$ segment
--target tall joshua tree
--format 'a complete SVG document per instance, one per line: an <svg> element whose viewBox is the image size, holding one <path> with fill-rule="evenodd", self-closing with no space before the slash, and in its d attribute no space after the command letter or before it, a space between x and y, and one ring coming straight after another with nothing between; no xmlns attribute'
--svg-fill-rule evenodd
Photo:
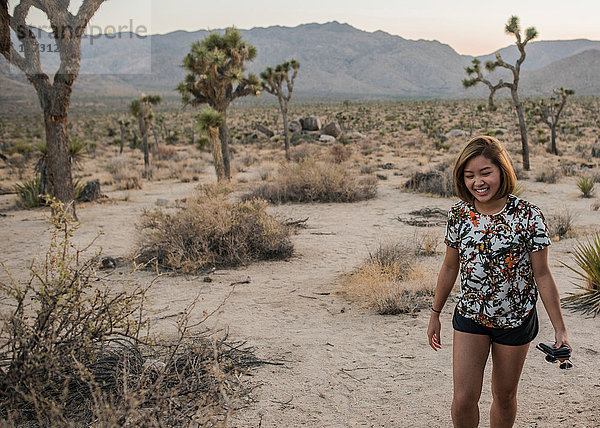
<svg viewBox="0 0 600 428"><path fill-rule="evenodd" d="M218 182L221 182L227 179L225 172L224 164L223 160L221 142L219 138L219 130L225 123L224 117L221 113L210 107L206 107L198 116L197 121L197 126L199 131L204 133L207 135L211 148L215 170Z"/></svg>
<svg viewBox="0 0 600 428"><path fill-rule="evenodd" d="M0 6L0 45L5 44L6 24L4 12L9 17L10 27L15 33L22 47L20 54L9 41L9 50L0 49L8 61L22 71L36 90L44 117L47 147L47 166L51 195L69 206L70 214L76 217L75 207L72 203L74 194L68 147L69 140L68 131L68 114L73 85L79 73L81 57L81 40L85 29L89 21L105 0L83 0L75 16L69 10L70 0L22 0L15 6L12 17L5 8L7 1L3 0ZM40 58L40 45L35 35L25 23L31 7L38 9L46 15L53 31L54 41L60 52L60 65L52 81L42 69Z"/></svg>
<svg viewBox="0 0 600 428"><path fill-rule="evenodd" d="M551 129L551 153L558 155L558 151L556 141L556 129L562 112L566 104L567 98L575 93L575 90L562 88L552 90L555 95L551 97L549 102L542 100L534 110L533 113L539 116L540 120L546 124Z"/></svg>
<svg viewBox="0 0 600 428"><path fill-rule="evenodd" d="M131 103L129 109L131 114L137 119L143 144L144 162L144 177L149 179L152 178L152 171L150 163L150 159L148 137L149 128L154 117L152 106L158 104L162 101L162 97L159 95L143 95L138 99L134 99Z"/></svg>
<svg viewBox="0 0 600 428"><path fill-rule="evenodd" d="M467 88L474 86L480 82L486 84L490 90L490 95L488 101L488 108L493 111L493 98L495 93L498 89L505 88L510 89L512 100L518 117L521 136L523 167L526 170L530 170L529 152L525 120L522 106L519 99L518 93L518 89L520 74L520 68L526 57L525 47L530 40L534 39L538 35L537 30L533 27L527 28L525 32L525 39L522 38L518 16L512 16L509 20L505 27L505 33L514 35L516 39L516 43L520 56L514 65L506 63L502 58L499 52L496 52L496 61L486 61L485 69L491 72L498 67L502 67L511 71L513 76L513 82L504 82L501 78L496 85L492 85L489 81L483 77L480 67L480 62L477 58L472 61L472 65L465 69L469 77L463 80L463 85Z"/></svg>
<svg viewBox="0 0 600 428"><path fill-rule="evenodd" d="M202 41L193 43L190 51L183 60L183 66L188 72L183 82L179 83L177 89L181 94L183 103L195 106L207 104L222 115L224 120L223 125L219 127L219 137L221 145L225 177L230 179L230 160L228 140L228 131L226 122L228 106L236 99L247 95L259 95L259 80L253 73L244 78L245 61L252 61L256 56L256 48L243 40L238 30L232 27L225 30L225 34L212 33Z"/></svg>
<svg viewBox="0 0 600 428"><path fill-rule="evenodd" d="M262 89L277 97L282 114L285 140L285 152L286 160L290 161L290 143L287 114L289 101L291 100L295 78L297 77L298 71L300 65L298 61L292 59L274 67L268 67L260 74L261 80L261 85ZM294 71L290 79L289 75L290 71Z"/></svg>

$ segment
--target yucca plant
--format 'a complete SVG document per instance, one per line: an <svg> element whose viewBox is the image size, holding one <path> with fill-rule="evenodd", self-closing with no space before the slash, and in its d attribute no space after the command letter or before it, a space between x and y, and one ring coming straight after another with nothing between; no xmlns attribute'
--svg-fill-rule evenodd
<svg viewBox="0 0 600 428"><path fill-rule="evenodd" d="M600 233L596 233L591 239L588 238L587 242L580 242L573 253L577 267L573 267L563 264L579 276L584 281L585 285L577 285L580 291L562 299L563 307L580 311L586 314L593 314L594 318L600 311Z"/></svg>
<svg viewBox="0 0 600 428"><path fill-rule="evenodd" d="M40 193L40 181L39 177L35 177L20 184L15 184L15 190L19 198L20 203L27 208L32 208L37 207L44 204L44 199Z"/></svg>
<svg viewBox="0 0 600 428"><path fill-rule="evenodd" d="M588 176L582 176L578 178L577 185L579 189L582 193L582 197L586 198L590 198L592 195L594 188L594 181L592 177Z"/></svg>

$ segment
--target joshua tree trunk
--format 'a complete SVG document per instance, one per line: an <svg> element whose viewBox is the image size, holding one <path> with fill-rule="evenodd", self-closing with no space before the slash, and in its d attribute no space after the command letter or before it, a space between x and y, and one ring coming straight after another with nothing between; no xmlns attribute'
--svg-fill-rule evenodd
<svg viewBox="0 0 600 428"><path fill-rule="evenodd" d="M556 123L554 123L551 127L551 150L552 154L557 155L558 155L558 151L556 141Z"/></svg>
<svg viewBox="0 0 600 428"><path fill-rule="evenodd" d="M148 179L152 179L152 172L150 162L147 125L141 113L138 116L138 120L141 134L143 151L144 155L144 177Z"/></svg>
<svg viewBox="0 0 600 428"><path fill-rule="evenodd" d="M11 42L10 37L10 17L8 13L8 0L0 0L0 54L9 54Z"/></svg>
<svg viewBox="0 0 600 428"><path fill-rule="evenodd" d="M125 126L123 123L119 123L120 129L120 152L118 153L122 154L123 152L124 146L125 130Z"/></svg>
<svg viewBox="0 0 600 428"><path fill-rule="evenodd" d="M528 171L530 170L529 151L528 141L527 136L527 132L525 120L522 108L518 96L517 87L516 83L512 89L511 87L511 93L514 105L518 115L520 132L521 136L522 150L522 154L523 166L524 170Z"/></svg>
<svg viewBox="0 0 600 428"><path fill-rule="evenodd" d="M67 127L68 121L66 111L62 117L53 115L44 111L46 137L47 168L50 194L61 201L73 201L73 186L71 178L71 164L68 149L68 134ZM68 209L75 218L76 216L74 205Z"/></svg>
<svg viewBox="0 0 600 428"><path fill-rule="evenodd" d="M226 124L227 110L227 106L219 108L214 108L221 113L225 121L225 125L218 127L218 138L220 139L220 143L222 155L221 157L224 170L224 176L227 180L231 180L230 154L228 138L228 128Z"/></svg>
<svg viewBox="0 0 600 428"><path fill-rule="evenodd" d="M221 182L228 179L225 173L224 159L222 155L222 147L220 137L220 128L209 128L208 133L208 138L210 142L215 170L217 177L217 181Z"/></svg>
<svg viewBox="0 0 600 428"><path fill-rule="evenodd" d="M283 119L284 136L285 146L285 156L287 161L291 161L290 146L290 142L288 125L287 110L287 104L282 97L278 97Z"/></svg>

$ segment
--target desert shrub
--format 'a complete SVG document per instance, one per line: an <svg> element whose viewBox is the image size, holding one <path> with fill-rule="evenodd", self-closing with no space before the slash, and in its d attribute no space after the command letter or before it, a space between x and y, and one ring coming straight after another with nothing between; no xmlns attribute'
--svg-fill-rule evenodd
<svg viewBox="0 0 600 428"><path fill-rule="evenodd" d="M217 340L205 334L190 335L188 315L196 303L197 298L185 310L177 322L178 334L173 340L159 340L148 335L150 327L143 305L148 288L127 280L111 281L106 273L98 274L99 254L89 257L83 251L74 249L71 241L78 224L66 217L62 205L53 202L52 207L55 213L50 246L42 262L31 266L29 280L19 281L7 274L8 280L0 280L0 293L6 309L3 313L0 334L0 418L2 426L101 426L105 427L128 426L160 427L165 426L189 426L193 422L199 426L226 425L228 414L235 409L237 399L245 390L238 374L265 362L254 357L253 350L242 343L230 343L226 337Z"/></svg>
<svg viewBox="0 0 600 428"><path fill-rule="evenodd" d="M593 197L592 196L594 188L594 179L590 176L582 176L578 178L577 182L577 186L582 193L582 197L587 198Z"/></svg>
<svg viewBox="0 0 600 428"><path fill-rule="evenodd" d="M9 419L37 418L40 426L50 426L49 421L68 419L83 406L92 404L80 401L89 391L88 377L94 374L94 364L99 364L108 341L123 338L138 339L144 323L138 317L145 289L139 287L126 291L113 293L109 287L103 287L95 281L96 258L84 259L81 251L72 251L71 238L78 225L65 215L62 205L54 202L52 206L54 211L52 238L44 261L31 267L29 281L21 282L9 276L9 280L0 282L0 291L12 304L12 311L4 314L0 334L0 416ZM61 426L68 425L62 420Z"/></svg>
<svg viewBox="0 0 600 428"><path fill-rule="evenodd" d="M267 202L260 200L254 200L239 202L228 202L226 193L218 188L205 186L200 188L198 193L194 198L190 198L180 210L170 213L157 209L143 212L138 227L139 233L137 259L143 262L152 262L165 269L184 272L197 272L214 266L235 266L261 260L285 259L291 256L293 248L290 238L291 230L266 212Z"/></svg>
<svg viewBox="0 0 600 428"><path fill-rule="evenodd" d="M562 238L568 235L568 234L573 228L574 223L575 215L572 211L565 207L562 210L549 216L547 223L548 223L549 235L553 238Z"/></svg>
<svg viewBox="0 0 600 428"><path fill-rule="evenodd" d="M242 198L246 200L260 198L276 204L291 202L353 202L371 199L376 196L377 187L376 180L372 177L366 177L362 178L354 174L342 165L317 162L313 159L309 159L292 165L286 164L281 167L272 182L260 185L253 191Z"/></svg>
<svg viewBox="0 0 600 428"><path fill-rule="evenodd" d="M430 229L429 227L425 228L419 228L415 229L415 233L413 239L413 245L412 245L415 255L420 256L432 256L436 254L441 241L440 235L438 231Z"/></svg>
<svg viewBox="0 0 600 428"><path fill-rule="evenodd" d="M174 159L177 155L177 149L174 147L164 145L160 145L160 146L155 147L153 154L154 157L158 160L170 160Z"/></svg>
<svg viewBox="0 0 600 428"><path fill-rule="evenodd" d="M455 196L455 189L451 170L439 171L432 170L428 172L417 172L413 174L405 184L404 187L410 191L421 193L438 195L444 197L448 197Z"/></svg>
<svg viewBox="0 0 600 428"><path fill-rule="evenodd" d="M413 249L397 244L379 245L375 252L371 253L362 265L354 271L344 276L339 292L351 300L360 302L366 306L374 309L381 315L405 313L414 313L429 306L434 292L434 279L425 277L429 274L422 264L418 263Z"/></svg>
<svg viewBox="0 0 600 428"><path fill-rule="evenodd" d="M536 175L535 180L538 182L542 182L550 184L554 184L558 182L560 175L560 170L556 168L552 167L550 168L546 168L541 171Z"/></svg>
<svg viewBox="0 0 600 428"><path fill-rule="evenodd" d="M600 311L600 233L596 233L591 239L588 238L587 242L580 242L573 252L573 256L577 267L572 267L563 263L567 267L577 274L584 283L584 285L577 285L581 292L573 294L562 299L564 307L572 309L596 316Z"/></svg>
<svg viewBox="0 0 600 428"><path fill-rule="evenodd" d="M333 162L338 164L348 160L350 156L350 152L347 147L340 143L336 143L329 147L328 151L331 158Z"/></svg>
<svg viewBox="0 0 600 428"><path fill-rule="evenodd" d="M142 189L141 180L141 174L131 164L131 162L123 158L113 158L105 165L105 169L111 174L112 180L116 190Z"/></svg>
<svg viewBox="0 0 600 428"><path fill-rule="evenodd" d="M315 148L309 144L302 144L295 147L292 147L290 151L290 157L293 162L300 162L310 158L315 155ZM298 134L293 134L296 135Z"/></svg>

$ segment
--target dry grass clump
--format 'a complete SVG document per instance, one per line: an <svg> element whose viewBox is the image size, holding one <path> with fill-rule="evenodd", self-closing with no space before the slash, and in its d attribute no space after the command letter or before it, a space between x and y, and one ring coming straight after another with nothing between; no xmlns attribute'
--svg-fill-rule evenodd
<svg viewBox="0 0 600 428"><path fill-rule="evenodd" d="M286 259L292 255L293 247L290 238L291 230L266 212L267 203L262 200L235 202L228 201L226 190L213 186L202 186L195 197L187 201L183 207L175 212L169 213L160 209L145 211L142 215L138 226L139 234L138 250L136 260L157 265L165 269L184 272L197 272L214 266L235 266L261 260Z"/></svg>
<svg viewBox="0 0 600 428"><path fill-rule="evenodd" d="M570 210L566 207L563 207L561 210L549 216L547 223L548 223L549 234L551 238L558 239L568 236L573 230L574 222L576 215Z"/></svg>
<svg viewBox="0 0 600 428"><path fill-rule="evenodd" d="M347 161L350 157L351 153L349 149L341 143L338 142L329 147L328 151L329 155L334 163L338 164Z"/></svg>
<svg viewBox="0 0 600 428"><path fill-rule="evenodd" d="M140 189L142 188L140 172L133 166L131 162L124 158L112 158L105 166L106 171L110 173L112 178L112 182L116 190L123 190Z"/></svg>
<svg viewBox="0 0 600 428"><path fill-rule="evenodd" d="M214 426L227 420L228 413L235 408L235 399L244 391L238 374L264 362L255 358L251 349L239 343L210 339L206 334L191 338L188 332L188 315L196 301L191 304L178 321L179 335L173 340L159 344L146 333L151 328L143 305L148 287L125 281L111 281L105 271L99 275L99 256L85 257L85 250L74 250L71 239L78 225L66 216L62 205L52 202L54 213L51 243L44 260L30 268L30 278L24 282L14 279L6 271L8 279L0 281L1 300L4 305L0 331L0 418L2 426L153 426L189 426L193 421L200 426Z"/></svg>
<svg viewBox="0 0 600 428"><path fill-rule="evenodd" d="M155 146L153 153L153 157L158 160L171 160L177 158L177 150L175 147L163 145Z"/></svg>
<svg viewBox="0 0 600 428"><path fill-rule="evenodd" d="M449 168L443 171L437 171L433 170L426 172L415 172L404 185L405 188L413 192L437 195L444 197L451 197L456 195L454 185L452 172Z"/></svg>
<svg viewBox="0 0 600 428"><path fill-rule="evenodd" d="M557 183L560 177L561 173L560 169L553 167L545 168L536 175L535 180L538 182L542 182L550 184L554 184Z"/></svg>
<svg viewBox="0 0 600 428"><path fill-rule="evenodd" d="M413 314L429 306L434 292L435 282L433 275L423 264L418 262L413 250L399 244L393 245L380 245L378 249L368 257L366 261L357 269L344 277L339 291L351 300L363 303L368 307L374 308L378 313L383 315L405 313Z"/></svg>
<svg viewBox="0 0 600 428"><path fill-rule="evenodd" d="M252 192L243 198L247 200L258 198L264 199L275 204L290 202L353 202L371 199L376 196L377 186L376 180L372 177L360 177L354 174L343 165L318 162L312 158L296 164L286 164L281 167L272 182L260 185Z"/></svg>

